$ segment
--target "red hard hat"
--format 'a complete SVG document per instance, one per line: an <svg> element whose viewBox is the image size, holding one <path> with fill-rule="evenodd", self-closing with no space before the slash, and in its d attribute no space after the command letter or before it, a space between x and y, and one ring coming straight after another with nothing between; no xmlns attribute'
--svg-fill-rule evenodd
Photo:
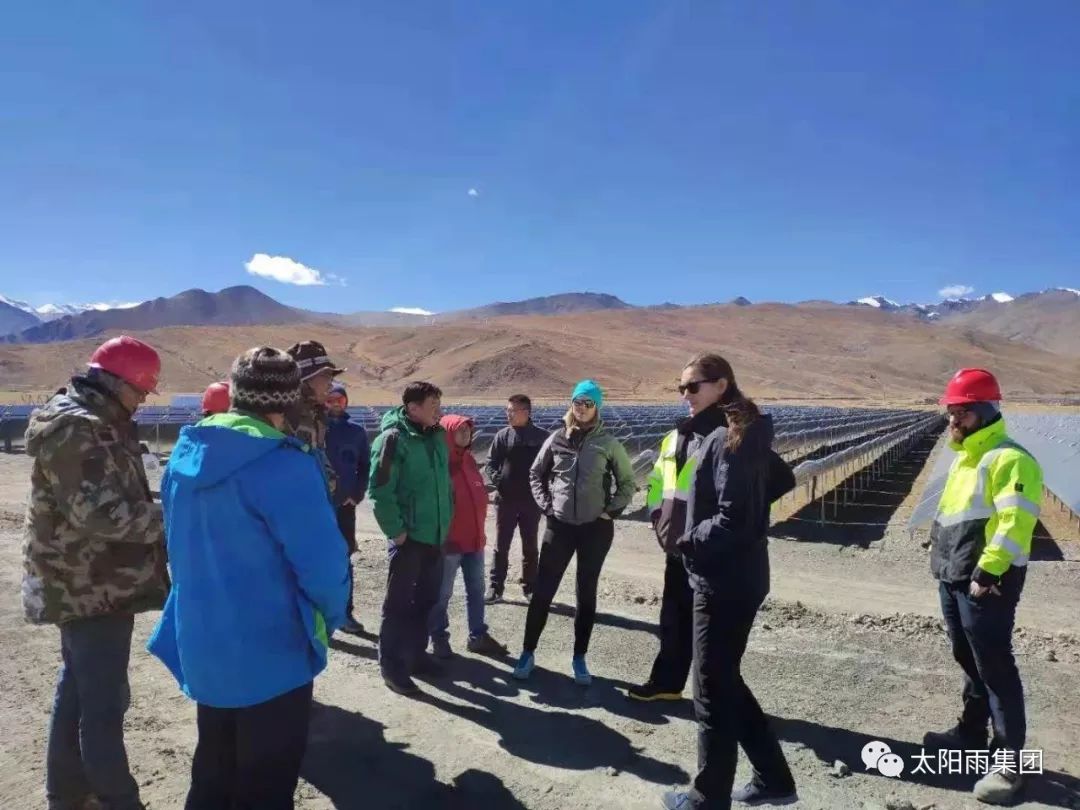
<svg viewBox="0 0 1080 810"><path fill-rule="evenodd" d="M124 335L108 340L96 349L89 362L89 367L103 370L110 373L143 392L156 393L161 367L159 354L149 345L135 338Z"/></svg>
<svg viewBox="0 0 1080 810"><path fill-rule="evenodd" d="M224 413L230 409L230 387L228 382L216 382L209 385L205 391L202 398L202 412L209 414Z"/></svg>
<svg viewBox="0 0 1080 810"><path fill-rule="evenodd" d="M977 368L965 368L958 371L947 384L945 392L939 403L943 405L956 405L969 404L977 402L998 401L1002 399L999 385L993 374L986 370Z"/></svg>

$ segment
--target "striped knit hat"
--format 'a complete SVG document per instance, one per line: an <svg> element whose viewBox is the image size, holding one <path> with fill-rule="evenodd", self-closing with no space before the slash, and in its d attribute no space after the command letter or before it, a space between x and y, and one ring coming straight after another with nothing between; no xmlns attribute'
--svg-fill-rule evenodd
<svg viewBox="0 0 1080 810"><path fill-rule="evenodd" d="M284 413L300 401L300 372L295 360L282 350L264 346L248 350L236 358L231 369L232 408L257 414Z"/></svg>

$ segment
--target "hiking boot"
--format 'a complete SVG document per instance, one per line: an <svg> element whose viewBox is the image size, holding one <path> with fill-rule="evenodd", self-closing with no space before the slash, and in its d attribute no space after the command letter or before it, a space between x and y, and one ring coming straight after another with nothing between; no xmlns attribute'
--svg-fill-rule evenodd
<svg viewBox="0 0 1080 810"><path fill-rule="evenodd" d="M508 654L508 648L496 640L486 632L484 634L474 637L470 637L467 643L467 647L468 651L482 655L497 656L504 656Z"/></svg>
<svg viewBox="0 0 1080 810"><path fill-rule="evenodd" d="M572 660L572 668L575 682L580 685L587 686L592 683L592 677L586 665L585 657L583 656L574 656Z"/></svg>
<svg viewBox="0 0 1080 810"><path fill-rule="evenodd" d="M988 748L988 739L986 727L980 729L961 722L946 731L940 732L928 732L923 739L924 746L931 748L949 750L982 750Z"/></svg>
<svg viewBox="0 0 1080 810"><path fill-rule="evenodd" d="M523 593L523 597L526 602L531 602L533 595L533 587L529 585L523 585L522 588Z"/></svg>
<svg viewBox="0 0 1080 810"><path fill-rule="evenodd" d="M485 604L495 604L502 601L502 591L494 586L490 586L485 596Z"/></svg>
<svg viewBox="0 0 1080 810"><path fill-rule="evenodd" d="M658 686L651 681L647 681L646 683L640 686L631 686L627 691L627 695L628 699L645 702L660 701L680 701L683 697L682 690L666 689Z"/></svg>
<svg viewBox="0 0 1080 810"><path fill-rule="evenodd" d="M398 676L387 673L383 673L383 678L384 682L389 689L399 695L410 697L420 694L420 689L410 677L406 676Z"/></svg>
<svg viewBox="0 0 1080 810"><path fill-rule="evenodd" d="M535 666L535 660L534 653L530 652L522 652L517 662L513 671L513 678L520 680L527 680L530 676Z"/></svg>
<svg viewBox="0 0 1080 810"><path fill-rule="evenodd" d="M977 800L983 803L995 805L1008 805L1014 803L1023 786L1022 778L1018 774L999 772L990 772L977 781L973 790L973 794Z"/></svg>
<svg viewBox="0 0 1080 810"><path fill-rule="evenodd" d="M452 658L454 654L447 638L433 638L431 643L432 649L432 655L437 659L446 660Z"/></svg>
<svg viewBox="0 0 1080 810"><path fill-rule="evenodd" d="M678 791L670 791L663 794L662 799L662 807L666 810L695 810L700 804L696 803L689 793Z"/></svg>
<svg viewBox="0 0 1080 810"><path fill-rule="evenodd" d="M746 806L771 805L787 805L794 804L799 799L793 786L772 787L767 785L755 775L746 785L733 791L731 797L733 802Z"/></svg>
<svg viewBox="0 0 1080 810"><path fill-rule="evenodd" d="M350 615L340 629L341 632L351 635L362 635L364 632L364 626L353 617Z"/></svg>

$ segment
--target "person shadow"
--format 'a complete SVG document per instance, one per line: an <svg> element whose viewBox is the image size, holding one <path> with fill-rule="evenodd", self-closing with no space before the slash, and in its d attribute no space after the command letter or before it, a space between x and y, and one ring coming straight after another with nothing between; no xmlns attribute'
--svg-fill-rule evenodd
<svg viewBox="0 0 1080 810"><path fill-rule="evenodd" d="M936 749L916 743L829 726L798 719L772 716L770 720L778 736L784 741L800 743L812 750L823 763L831 764L840 759L854 771L887 780L891 779L877 770L867 768L862 761L862 750L870 742L884 742L892 753L900 755L905 763L904 770L896 781L956 792L970 793L979 775L957 772L965 769L962 763L950 773L942 773ZM1080 779L1064 773L1044 769L1043 774L1028 776L1021 800L1056 808L1073 808L1080 795Z"/></svg>
<svg viewBox="0 0 1080 810"><path fill-rule="evenodd" d="M436 780L434 765L429 760L408 752L406 745L388 742L384 734L385 726L356 712L314 701L307 751L300 776L330 800L337 810L421 810L472 810L479 807L492 810L525 810L525 805L493 774L473 767L457 775L449 785Z"/></svg>
<svg viewBox="0 0 1080 810"><path fill-rule="evenodd" d="M499 735L499 745L510 755L534 763L569 770L583 771L603 767L634 774L645 781L661 785L685 783L691 778L682 768L647 756L625 736L603 722L575 712L534 707L510 699L522 693L508 671L497 669L485 660L473 658L455 660L453 671L441 676L421 680L460 702L452 702L427 689L416 699L449 714L475 723ZM545 697L561 693L564 686L572 683L569 678L537 669L527 684ZM609 688L604 688L607 693L626 700ZM668 722L660 715L656 722Z"/></svg>

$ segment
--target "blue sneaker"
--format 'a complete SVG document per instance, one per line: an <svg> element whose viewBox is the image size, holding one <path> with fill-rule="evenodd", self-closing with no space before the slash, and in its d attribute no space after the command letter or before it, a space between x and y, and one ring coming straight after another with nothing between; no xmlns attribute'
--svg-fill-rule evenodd
<svg viewBox="0 0 1080 810"><path fill-rule="evenodd" d="M592 677L587 667L584 656L575 656L572 660L572 666L575 682L580 685L585 686L591 685Z"/></svg>
<svg viewBox="0 0 1080 810"><path fill-rule="evenodd" d="M535 660L533 652L522 652L513 671L513 678L520 680L527 680L530 676L535 666Z"/></svg>

